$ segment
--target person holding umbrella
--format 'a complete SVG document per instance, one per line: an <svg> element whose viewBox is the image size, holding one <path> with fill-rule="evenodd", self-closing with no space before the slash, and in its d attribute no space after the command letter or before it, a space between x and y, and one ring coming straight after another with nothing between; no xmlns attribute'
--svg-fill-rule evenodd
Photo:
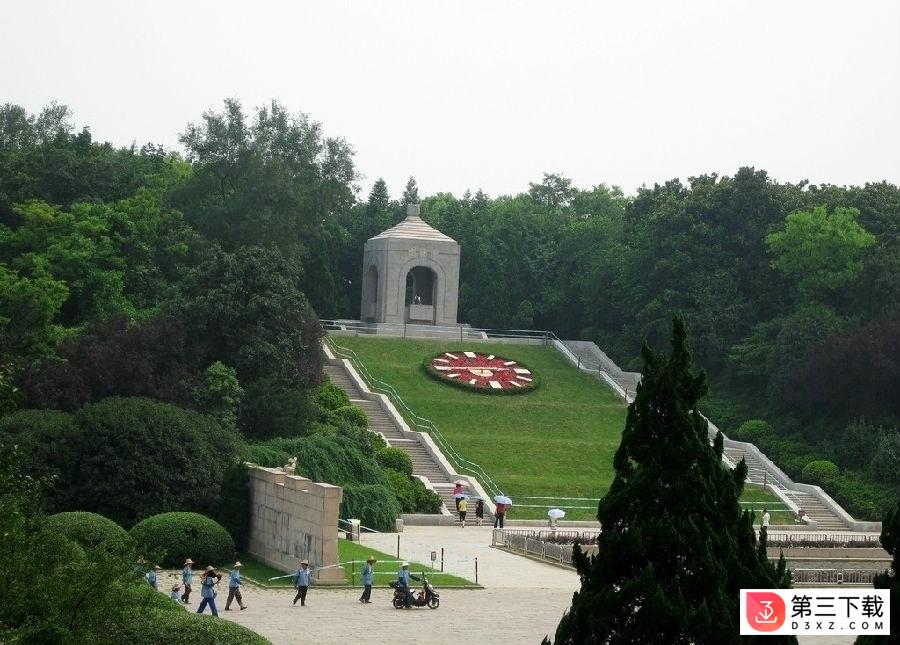
<svg viewBox="0 0 900 645"><path fill-rule="evenodd" d="M565 516L565 512L558 508L553 508L548 511L548 514L551 531L554 533L556 532L558 520Z"/></svg>
<svg viewBox="0 0 900 645"><path fill-rule="evenodd" d="M364 587L364 591L359 599L360 603L370 603L371 589L372 589L374 574L374 565L376 562L375 556L369 556L362 572L362 583Z"/></svg>
<svg viewBox="0 0 900 645"><path fill-rule="evenodd" d="M453 495L455 502L457 512L459 512L459 505L460 501L465 495L463 492L463 488L467 483L461 480L456 480Z"/></svg>
<svg viewBox="0 0 900 645"><path fill-rule="evenodd" d="M496 504L494 528L504 528L504 520L507 509L512 505L512 500L501 493L494 498Z"/></svg>

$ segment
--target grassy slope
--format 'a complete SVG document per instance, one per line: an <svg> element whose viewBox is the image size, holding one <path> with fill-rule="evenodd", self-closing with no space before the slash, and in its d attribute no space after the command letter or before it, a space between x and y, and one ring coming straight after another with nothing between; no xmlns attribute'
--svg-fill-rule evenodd
<svg viewBox="0 0 900 645"><path fill-rule="evenodd" d="M417 414L432 420L461 456L480 464L504 491L518 502L509 518L545 518L552 501L541 508L523 508L524 496L602 497L613 478L612 459L620 441L626 410L622 401L596 379L573 368L554 348L540 346L389 339L335 336L333 341L356 352L374 375L393 385ZM531 367L541 380L540 388L530 394L511 396L490 396L473 393L436 382L420 367L424 359L440 352L461 349L491 353L520 361ZM769 502L773 523L792 523L791 515L773 511L783 506L768 492L749 486L742 500ZM568 509L566 519L595 519L596 503L571 502L591 509Z"/></svg>
<svg viewBox="0 0 900 645"><path fill-rule="evenodd" d="M626 411L625 405L609 390L592 377L574 369L551 347L482 343L470 343L464 346L457 342L335 337L336 343L354 350L373 374L392 384L417 414L432 420L457 451L466 458L482 465L504 492L514 498L528 496L602 497L612 482L612 457L619 444ZM527 364L541 379L540 387L528 394L512 396L492 396L473 393L437 382L425 373L420 364L426 357L456 348L497 354ZM542 510L534 509L537 517L546 517L547 505ZM518 505L515 516L522 517L525 509ZM585 517L593 516L596 511L585 511Z"/></svg>

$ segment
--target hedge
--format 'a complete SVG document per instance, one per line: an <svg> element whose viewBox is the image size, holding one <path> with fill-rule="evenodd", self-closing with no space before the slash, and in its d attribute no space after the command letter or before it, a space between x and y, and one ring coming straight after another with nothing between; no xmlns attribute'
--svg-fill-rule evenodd
<svg viewBox="0 0 900 645"><path fill-rule="evenodd" d="M346 425L365 428L368 426L368 417L362 409L351 405L345 405L329 412L327 418L329 424L338 427L342 427Z"/></svg>
<svg viewBox="0 0 900 645"><path fill-rule="evenodd" d="M351 405L348 395L341 389L329 381L318 387L313 398L315 403L321 408L325 410L336 410L342 407Z"/></svg>
<svg viewBox="0 0 900 645"><path fill-rule="evenodd" d="M163 566L180 567L187 558L191 558L200 566L229 563L235 557L235 544L230 534L219 524L210 518L196 513L184 512L169 512L150 517L136 524L129 533L139 547L148 552L159 550L164 551Z"/></svg>
<svg viewBox="0 0 900 645"><path fill-rule="evenodd" d="M390 469L401 472L407 476L411 476L413 472L413 466L411 458L405 451L400 448L394 447L385 447L378 450L375 454L376 459L381 467L386 469Z"/></svg>
<svg viewBox="0 0 900 645"><path fill-rule="evenodd" d="M412 477L402 472L388 468L384 471L390 487L400 504L401 511L405 513L435 513L439 511L442 501L437 494L427 489L421 480Z"/></svg>
<svg viewBox="0 0 900 645"><path fill-rule="evenodd" d="M756 444L766 438L774 437L774 428L767 421L756 419L752 419L745 422L738 427L735 432L736 437L740 440Z"/></svg>
<svg viewBox="0 0 900 645"><path fill-rule="evenodd" d="M143 518L175 508L210 513L218 501L224 469L206 464L231 463L236 456L239 440L237 433L223 428L215 421L199 413L149 399L137 397L112 397L85 406L73 415L17 413L0 423L0 433L12 435L14 444L43 446L40 463L35 455L28 464L31 474L58 474L58 480L46 496L50 511L94 511L128 528ZM65 425L66 432L58 432Z"/></svg>
<svg viewBox="0 0 900 645"><path fill-rule="evenodd" d="M208 615L201 615L185 610L170 600L173 611L160 610L136 613L123 624L117 638L113 642L129 643L129 645L156 645L160 643L168 645L271 645L271 641L256 633L235 623Z"/></svg>
<svg viewBox="0 0 900 645"><path fill-rule="evenodd" d="M364 526L380 531L393 531L395 527L395 519L399 517L401 512L401 507L395 495L386 485L364 485L352 484L344 486L343 497L340 510L341 517L345 519L353 518L360 519Z"/></svg>
<svg viewBox="0 0 900 645"><path fill-rule="evenodd" d="M113 521L99 514L88 512L64 512L46 517L44 524L44 529L57 532L75 541L85 548L90 549L101 547L114 550L121 550L126 546L128 539L128 534L123 528Z"/></svg>

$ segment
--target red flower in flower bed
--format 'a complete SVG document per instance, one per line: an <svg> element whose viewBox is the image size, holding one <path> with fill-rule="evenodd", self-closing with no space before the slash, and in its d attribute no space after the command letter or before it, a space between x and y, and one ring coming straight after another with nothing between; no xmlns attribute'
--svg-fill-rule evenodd
<svg viewBox="0 0 900 645"><path fill-rule="evenodd" d="M507 392L531 390L535 384L535 378L531 370L516 361L496 355L469 351L455 351L442 353L434 357L426 364L431 374L440 379L469 388L489 392Z"/></svg>

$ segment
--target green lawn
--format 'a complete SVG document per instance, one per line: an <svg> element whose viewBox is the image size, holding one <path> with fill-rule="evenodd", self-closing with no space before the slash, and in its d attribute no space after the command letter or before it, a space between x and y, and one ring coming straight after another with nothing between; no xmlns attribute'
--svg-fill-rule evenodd
<svg viewBox="0 0 900 645"><path fill-rule="evenodd" d="M501 344L387 339L334 336L333 341L356 352L373 375L394 386L417 414L433 421L454 448L464 457L481 465L515 504L508 518L546 517L546 512L555 503L551 500L524 500L528 496L600 498L612 482L612 457L619 444L626 411L624 403L595 378L574 368L552 347ZM482 395L435 382L420 366L424 359L440 352L460 349L492 353L526 363L540 379L540 386L531 393L512 396ZM569 505L592 507L588 509L568 509L568 517L575 519L595 517L596 502L570 502ZM525 504L535 504L540 508L526 508Z"/></svg>
<svg viewBox="0 0 900 645"><path fill-rule="evenodd" d="M754 524L760 524L763 510L767 509L770 514L770 525L793 525L795 516L792 511L788 510L785 504L773 494L757 485L746 484L741 499L743 508L755 511Z"/></svg>
<svg viewBox="0 0 900 645"><path fill-rule="evenodd" d="M386 586L391 580L395 580L399 568L396 555L387 554L370 548L364 545L341 538L338 544L340 562L349 563L344 565L348 583L355 586L360 585L361 573L365 560L370 556L374 556L378 561L375 566L375 586ZM417 575L423 572L430 577L433 576L434 587L459 586L474 586L473 582L460 577L435 570L429 565L414 562L410 562L410 572Z"/></svg>
<svg viewBox="0 0 900 645"><path fill-rule="evenodd" d="M567 511L566 519L596 519L596 501L530 500L526 497L601 498L613 479L612 458L620 442L627 406L597 379L574 368L553 347L480 342L438 341L340 336L332 336L331 341L354 351L374 376L392 385L417 415L430 419L462 457L480 464L515 504L507 518L546 518L547 509L557 505ZM526 363L541 380L540 386L531 393L513 396L487 395L470 392L437 382L424 372L421 362L441 351L467 350L491 353ZM768 503L772 523L794 523L791 513L775 511L783 506L773 495L759 488L748 486L741 501ZM750 508L762 510L755 503Z"/></svg>

